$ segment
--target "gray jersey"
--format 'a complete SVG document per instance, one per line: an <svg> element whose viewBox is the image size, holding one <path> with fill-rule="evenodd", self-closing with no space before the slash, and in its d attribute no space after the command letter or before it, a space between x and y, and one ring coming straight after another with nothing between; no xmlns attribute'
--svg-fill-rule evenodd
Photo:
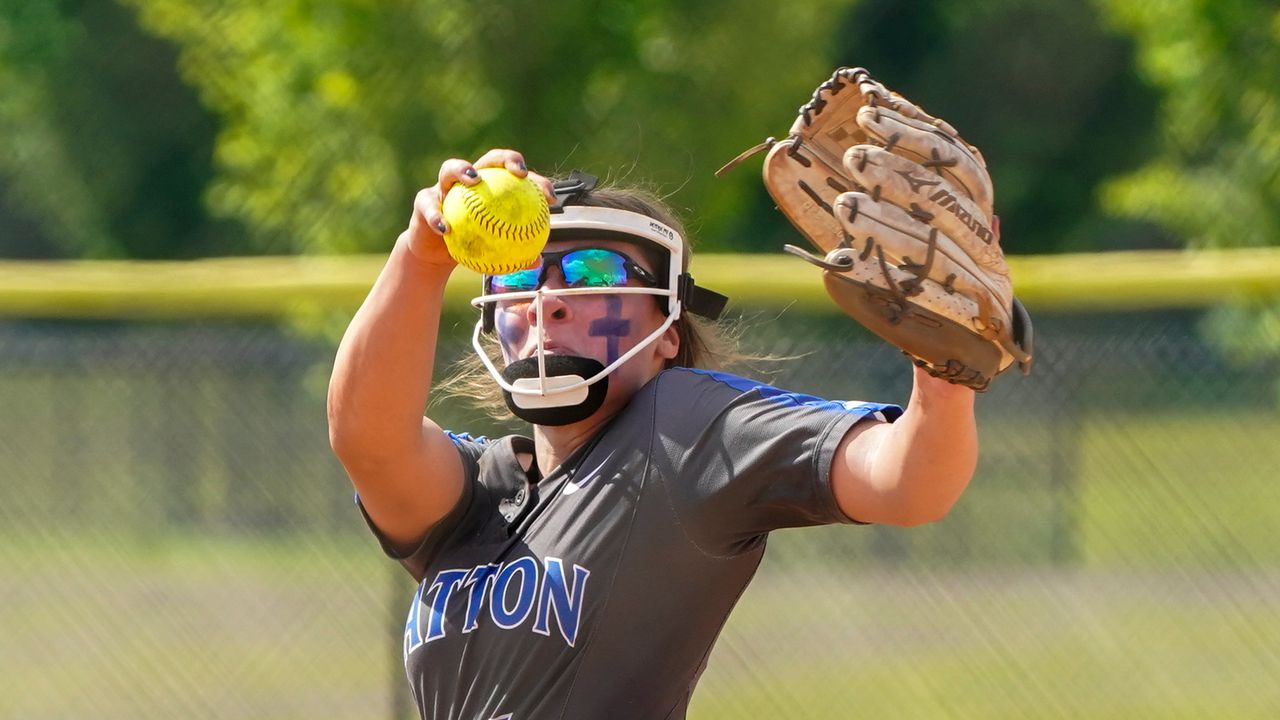
<svg viewBox="0 0 1280 720"><path fill-rule="evenodd" d="M405 667L423 718L467 720L644 719L682 718L714 641L761 560L769 530L852 521L838 509L828 480L835 450L844 433L862 418L892 420L902 413L898 407L866 403L838 403L786 392L731 375L697 370L667 370L645 386L609 424L545 479L521 469L516 453L533 453L532 440L514 435L490 442L455 436L467 478L462 500L409 556L395 556L419 581L404 633Z"/></svg>

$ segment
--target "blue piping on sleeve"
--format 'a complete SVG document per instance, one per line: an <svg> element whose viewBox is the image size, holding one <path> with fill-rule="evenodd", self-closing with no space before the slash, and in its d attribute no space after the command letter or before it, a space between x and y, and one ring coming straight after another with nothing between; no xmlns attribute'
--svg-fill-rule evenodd
<svg viewBox="0 0 1280 720"><path fill-rule="evenodd" d="M466 441L483 445L492 442L487 436L478 436L474 437L465 432L461 433L455 433L451 431L445 430L446 435L455 445L459 445Z"/></svg>
<svg viewBox="0 0 1280 720"><path fill-rule="evenodd" d="M899 405L858 401L833 401L810 395L783 390L761 382L722 372L695 368L682 368L682 370L709 377L743 393L758 392L762 398L775 402L855 414L885 422L892 422L903 414L903 410Z"/></svg>

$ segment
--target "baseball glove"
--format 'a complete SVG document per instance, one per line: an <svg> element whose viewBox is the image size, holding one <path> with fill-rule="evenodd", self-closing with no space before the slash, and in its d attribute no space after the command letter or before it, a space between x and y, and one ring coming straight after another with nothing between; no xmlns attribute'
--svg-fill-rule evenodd
<svg viewBox="0 0 1280 720"><path fill-rule="evenodd" d="M840 68L814 92L783 141L769 140L735 159L718 174L767 147L763 181L780 209L823 255L817 256L789 244L785 249L823 269L825 289L843 311L904 352L931 375L982 391L994 376L1016 363L1028 374L1032 358L1032 328L1029 315L1013 295L1011 278L1000 247L990 179L981 153L961 139L955 129L874 80L863 68Z"/></svg>

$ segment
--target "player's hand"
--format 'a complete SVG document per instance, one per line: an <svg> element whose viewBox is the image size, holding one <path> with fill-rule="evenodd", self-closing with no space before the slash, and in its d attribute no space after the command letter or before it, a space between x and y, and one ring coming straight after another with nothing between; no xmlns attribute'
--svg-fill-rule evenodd
<svg viewBox="0 0 1280 720"><path fill-rule="evenodd" d="M555 201L552 183L548 178L528 170L523 155L517 151L506 149L491 149L474 162L456 158L447 160L440 166L437 184L421 190L416 194L411 218L405 234L409 251L425 264L452 269L457 263L449 254L442 238L449 231L441 209L445 195L455 183L471 186L480 181L476 168L503 167L519 177L529 177L541 188L551 204Z"/></svg>

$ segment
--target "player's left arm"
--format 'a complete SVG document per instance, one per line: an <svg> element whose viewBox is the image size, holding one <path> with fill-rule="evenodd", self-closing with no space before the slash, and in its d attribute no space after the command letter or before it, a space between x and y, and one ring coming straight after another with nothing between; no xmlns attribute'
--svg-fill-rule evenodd
<svg viewBox="0 0 1280 720"><path fill-rule="evenodd" d="M914 369L914 387L905 413L893 423L863 422L856 425L842 438L833 461L831 483L838 506L846 516L861 522L905 526L912 526L940 520L946 515L967 486L975 470L978 454L978 438L974 413L975 391L931 376L918 367Z"/></svg>

